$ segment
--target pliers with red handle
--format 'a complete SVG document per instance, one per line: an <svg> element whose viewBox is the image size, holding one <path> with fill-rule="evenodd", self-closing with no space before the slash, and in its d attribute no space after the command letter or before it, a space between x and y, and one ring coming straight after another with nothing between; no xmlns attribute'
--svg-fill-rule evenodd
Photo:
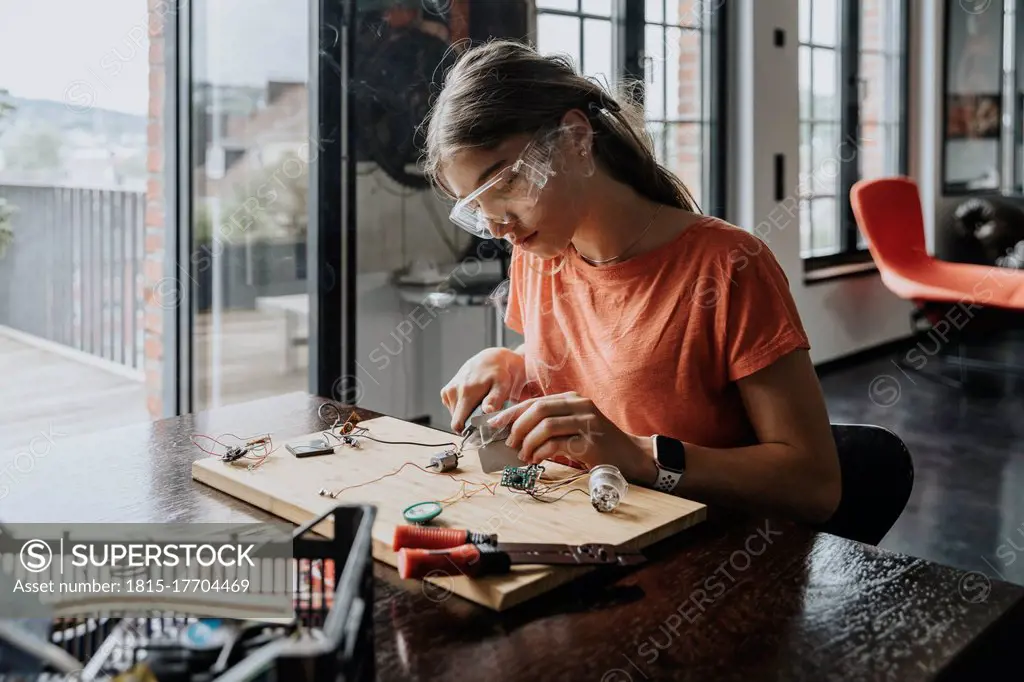
<svg viewBox="0 0 1024 682"><path fill-rule="evenodd" d="M398 552L398 566L400 577L418 579L435 574L477 577L508 572L513 564L576 565L635 565L645 561L645 557L638 551L620 550L609 544L592 543L579 545L535 543L498 543L496 535L480 533L460 529L403 525L396 527L393 542L393 550Z"/></svg>

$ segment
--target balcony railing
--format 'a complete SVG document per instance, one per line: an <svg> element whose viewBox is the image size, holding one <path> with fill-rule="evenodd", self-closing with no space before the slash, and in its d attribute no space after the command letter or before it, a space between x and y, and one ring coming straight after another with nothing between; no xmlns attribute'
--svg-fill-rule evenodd
<svg viewBox="0 0 1024 682"><path fill-rule="evenodd" d="M144 348L143 333L144 303L142 292L144 249L145 192L44 186L0 185L0 195L17 209L12 218L14 241L0 262L0 324L142 372Z"/></svg>

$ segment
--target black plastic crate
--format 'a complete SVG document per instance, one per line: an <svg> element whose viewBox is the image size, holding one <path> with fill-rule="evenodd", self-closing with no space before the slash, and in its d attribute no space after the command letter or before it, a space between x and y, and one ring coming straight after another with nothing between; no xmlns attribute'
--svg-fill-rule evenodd
<svg viewBox="0 0 1024 682"><path fill-rule="evenodd" d="M6 648L6 660L21 662L16 669L0 666L0 680L104 680L144 662L162 682L307 681L368 682L374 679L372 532L376 509L368 505L340 505L294 530L293 552L298 589L294 595L296 619L302 629L266 626L249 631L250 636L229 647L221 646L199 651L180 645L180 635L187 629L209 621L177 614L158 617L60 619L48 625L51 647L48 652ZM77 673L62 672L54 657L65 654L63 670L67 670L68 655L84 667ZM332 517L335 537L330 538L314 533L312 529ZM38 622L24 621L21 627L38 628Z"/></svg>

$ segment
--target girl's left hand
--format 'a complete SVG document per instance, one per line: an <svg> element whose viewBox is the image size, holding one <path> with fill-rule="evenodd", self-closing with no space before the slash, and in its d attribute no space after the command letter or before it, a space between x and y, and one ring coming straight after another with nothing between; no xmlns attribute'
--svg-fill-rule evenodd
<svg viewBox="0 0 1024 682"><path fill-rule="evenodd" d="M564 464L566 458L580 462L590 468L602 464L615 465L627 479L646 485L653 484L657 471L648 447L649 439L625 433L603 415L591 400L572 392L560 394L528 399L493 415L488 423L498 429L511 423L511 432L506 442L507 446L520 449L520 459L526 464L540 463L548 459Z"/></svg>

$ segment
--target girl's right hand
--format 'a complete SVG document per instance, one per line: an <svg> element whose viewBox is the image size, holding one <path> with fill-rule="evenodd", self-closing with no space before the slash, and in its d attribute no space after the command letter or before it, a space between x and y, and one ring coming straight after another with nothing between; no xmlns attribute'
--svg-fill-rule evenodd
<svg viewBox="0 0 1024 682"><path fill-rule="evenodd" d="M454 433L461 434L465 427L465 422L476 408L483 402L482 410L489 413L500 409L510 397L514 387L524 385L525 372L525 357L509 348L488 348L478 353L467 361L442 390L440 394L443 403L452 415L451 428Z"/></svg>

